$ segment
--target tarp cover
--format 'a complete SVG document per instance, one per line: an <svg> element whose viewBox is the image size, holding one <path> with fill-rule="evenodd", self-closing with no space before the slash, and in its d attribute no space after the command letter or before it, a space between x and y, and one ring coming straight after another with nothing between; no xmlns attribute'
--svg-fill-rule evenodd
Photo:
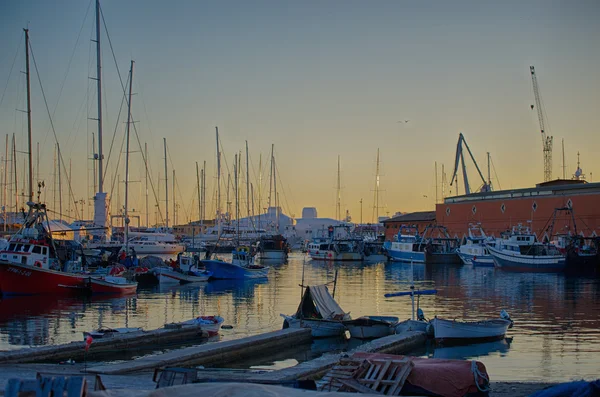
<svg viewBox="0 0 600 397"><path fill-rule="evenodd" d="M471 361L444 359L434 359L414 357L410 357L415 364L406 381L412 385L437 395L444 397L461 397L471 393L477 393L478 391L474 378ZM373 353L359 353L352 354L352 359L401 359L405 356L387 354ZM480 362L475 361L479 372L489 378L484 364ZM480 386L484 386L481 379L480 380Z"/></svg>
<svg viewBox="0 0 600 397"><path fill-rule="evenodd" d="M196 397L200 396L223 397L337 397L348 396L348 393L332 392L318 392L279 386L245 383L199 383L163 388L151 391L137 391L120 389L110 390L99 392L88 392L88 397ZM375 394L361 394L361 396L375 396Z"/></svg>
<svg viewBox="0 0 600 397"><path fill-rule="evenodd" d="M319 317L323 319L328 319L349 320L350 318L348 314L344 312L339 305L330 294L326 285L318 285L314 286L307 286L298 310L297 314L305 318L314 317Z"/></svg>

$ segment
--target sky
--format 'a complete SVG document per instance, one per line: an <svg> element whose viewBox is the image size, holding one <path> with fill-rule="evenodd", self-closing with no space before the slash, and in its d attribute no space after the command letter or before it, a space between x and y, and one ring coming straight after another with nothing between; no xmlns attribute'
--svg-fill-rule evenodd
<svg viewBox="0 0 600 397"><path fill-rule="evenodd" d="M561 142L564 138L566 174L569 178L575 171L579 151L583 172L594 181L600 179L598 112L600 108L600 24L600 4L596 1L421 1L303 1L207 1L103 0L101 6L115 58L103 28L104 154L107 165L105 189L113 196L112 209L123 207L124 156L117 164L126 125L126 108L118 119L123 93L116 66L125 84L131 59L135 61L133 84L132 114L141 145L146 141L154 193L150 190L151 224L155 217L155 194L164 215L164 188L163 137L167 138L169 179L176 169L177 224L198 216L195 162L207 162L207 217L214 213L216 177L215 125L219 127L227 173L233 170L234 155L249 145L251 177L258 207L259 161L262 154L261 208L268 193L270 149L274 144L280 201L285 213L299 217L303 207L317 207L319 216L336 216L337 159L340 155L341 211L348 210L355 222L365 221L373 221L377 148L380 152L380 215L432 209L442 196L441 165L450 182L458 136L462 131L483 173L487 173L486 153L490 151L494 189L530 187L543 180L542 144L532 88L529 65L535 66L546 117L546 131L554 137L553 176L562 176ZM71 168L71 189L87 219L93 194L92 135L97 133L96 121L95 48L94 3L86 1L3 0L0 4L0 140L15 133L20 191L22 187L27 135L25 92L24 26L29 28L37 72L32 62L32 128L34 152L40 143L39 177L46 185L42 198L55 207L54 137L39 81L42 85L66 169ZM130 181L130 209L145 214L144 182L145 173L136 136L131 139ZM473 190L482 185L471 162L467 166ZM63 213L75 217L74 205L63 202ZM445 186L446 195L456 195L456 186ZM245 200L245 175L239 193Z"/></svg>

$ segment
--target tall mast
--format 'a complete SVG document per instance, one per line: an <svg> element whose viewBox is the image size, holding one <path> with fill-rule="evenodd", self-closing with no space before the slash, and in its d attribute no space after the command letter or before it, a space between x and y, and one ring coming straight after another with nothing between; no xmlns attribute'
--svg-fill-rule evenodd
<svg viewBox="0 0 600 397"><path fill-rule="evenodd" d="M129 230L128 204L128 194L129 172L129 160L130 138L131 111L132 89L133 71L134 63L133 59L131 61L129 83L128 114L127 124L126 131L126 159L125 163L126 167L125 183L125 187L124 226L124 235L125 251L128 252Z"/></svg>
<svg viewBox="0 0 600 397"><path fill-rule="evenodd" d="M341 190L340 169L340 155L338 155L337 170L337 194L336 215L336 219L341 221Z"/></svg>
<svg viewBox="0 0 600 397"><path fill-rule="evenodd" d="M276 163L273 151L272 152L273 176L273 180L275 199L275 219L276 233L279 234L279 201L277 191Z"/></svg>
<svg viewBox="0 0 600 397"><path fill-rule="evenodd" d="M36 169L35 167L36 173L36 182L38 182L40 181L39 174L40 153L39 152L39 142L36 143L37 148L36 159Z"/></svg>
<svg viewBox="0 0 600 397"><path fill-rule="evenodd" d="M218 126L216 126L216 138L217 172L217 207L216 216L217 214L218 235L220 238L221 230L221 186L220 182L221 178L221 156L219 144L219 137Z"/></svg>
<svg viewBox="0 0 600 397"><path fill-rule="evenodd" d="M487 152L488 177L488 187L490 191L491 189L491 177L490 162L491 164L490 158L490 154L491 153Z"/></svg>
<svg viewBox="0 0 600 397"><path fill-rule="evenodd" d="M375 218L373 221L374 224L377 225L379 221L379 198L380 176L380 152L378 147L377 151L376 166L376 176L374 198L374 214ZM362 215L361 218L362 220Z"/></svg>
<svg viewBox="0 0 600 397"><path fill-rule="evenodd" d="M198 212L199 222L202 217L202 213L201 208L202 202L201 191L200 182L199 171L198 162L196 162L196 172L197 184L198 204Z"/></svg>
<svg viewBox="0 0 600 397"><path fill-rule="evenodd" d="M15 206L15 212L18 212L19 201L18 186L17 162L16 149L16 142L14 133L13 132L12 141L12 164L14 172L14 184Z"/></svg>
<svg viewBox="0 0 600 397"><path fill-rule="evenodd" d="M246 195L247 201L247 224L249 227L250 221L250 191L249 170L249 157L248 146L248 142L246 139L246 183L247 197Z"/></svg>
<svg viewBox="0 0 600 397"><path fill-rule="evenodd" d="M203 223L205 218L206 208L206 161L203 162L202 177L202 187L201 191L202 195L202 203L201 222L201 230L203 230Z"/></svg>
<svg viewBox="0 0 600 397"><path fill-rule="evenodd" d="M99 193L103 192L103 156L102 133L102 93L101 70L101 60L100 17L100 1L96 0L96 54L97 66L96 64L97 72L96 76L97 86L97 95L98 139L98 191Z"/></svg>
<svg viewBox="0 0 600 397"><path fill-rule="evenodd" d="M165 199L166 203L165 206L166 216L165 225L168 230L169 225L168 198L168 180L167 159L167 149L166 138L163 138L164 146L164 158L165 180Z"/></svg>
<svg viewBox="0 0 600 397"><path fill-rule="evenodd" d="M175 226L177 221L176 214L177 216L176 205L176 196L175 192L176 184L176 178L175 169L172 170L173 174L172 184L173 212L173 223L172 221L173 226Z"/></svg>
<svg viewBox="0 0 600 397"><path fill-rule="evenodd" d="M58 176L58 186L59 206L59 210L60 220L62 220L62 186L61 165L61 155L60 144L57 143L57 162L58 168L57 166Z"/></svg>
<svg viewBox="0 0 600 397"><path fill-rule="evenodd" d="M93 156L95 153L95 135L92 131L92 157L93 177L93 188L94 194L97 190L97 183L96 164L94 158L93 160Z"/></svg>
<svg viewBox="0 0 600 397"><path fill-rule="evenodd" d="M438 202L438 183L437 166L437 162L435 162L435 204L439 203Z"/></svg>
<svg viewBox="0 0 600 397"><path fill-rule="evenodd" d="M261 226L260 216L261 212L261 199L262 175L262 152L259 157L259 176L258 197L258 227L260 230Z"/></svg>
<svg viewBox="0 0 600 397"><path fill-rule="evenodd" d="M28 200L33 202L33 172L32 149L32 140L31 117L31 101L30 94L31 96L30 77L29 52L29 30L24 28L25 36L26 67L27 102L27 108L28 132L28 151L29 173L29 183Z"/></svg>
<svg viewBox="0 0 600 397"><path fill-rule="evenodd" d="M255 211L254 210L254 194L253 185L251 182L250 186L251 194L251 209L252 207L251 215L254 220Z"/></svg>
<svg viewBox="0 0 600 397"><path fill-rule="evenodd" d="M269 209L271 206L272 192L273 172L273 161L272 163L273 156L274 144L272 144L271 158L270 165L270 173L269 175L270 183L269 191L268 204Z"/></svg>
<svg viewBox="0 0 600 397"><path fill-rule="evenodd" d="M226 195L226 207L227 221L231 221L231 207L230 192L231 178L231 174L228 174L227 182Z"/></svg>
<svg viewBox="0 0 600 397"><path fill-rule="evenodd" d="M235 204L236 213L235 218L236 216L236 226L237 246L239 246L240 233L239 210L239 196L238 173L238 155L236 152L234 159L234 186L236 205Z"/></svg>
<svg viewBox="0 0 600 397"><path fill-rule="evenodd" d="M563 180L566 179L566 169L565 160L564 143L564 137L562 140L562 160L563 176Z"/></svg>
<svg viewBox="0 0 600 397"><path fill-rule="evenodd" d="M144 154L145 176L145 190L146 222L146 227L149 227L149 209L148 190L148 166L147 161L148 157L147 148L147 142L145 142Z"/></svg>
<svg viewBox="0 0 600 397"><path fill-rule="evenodd" d="M6 134L5 145L4 167L3 180L4 181L3 188L3 193L2 204L4 224L3 227L3 231L6 231L7 227L7 186L8 180L7 181L8 173L7 175L8 162L8 143L9 145L8 138L8 134Z"/></svg>

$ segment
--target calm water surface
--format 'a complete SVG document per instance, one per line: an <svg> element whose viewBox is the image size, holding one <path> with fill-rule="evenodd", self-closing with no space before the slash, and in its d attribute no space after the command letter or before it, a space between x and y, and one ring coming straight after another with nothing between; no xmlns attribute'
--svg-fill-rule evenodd
<svg viewBox="0 0 600 397"><path fill-rule="evenodd" d="M192 285L142 290L133 298L94 298L86 301L43 297L8 298L0 302L0 351L38 345L58 344L82 339L82 332L102 326L115 327L142 327L147 330L161 327L166 323L181 321L205 314L219 314L234 328L222 331L221 340L228 340L279 329L282 325L281 313L294 313L300 300L303 271L305 284L319 284L332 281L337 270L336 301L355 318L364 315L391 315L405 319L410 317L411 303L408 297L385 298L384 293L407 290L412 281L420 289L438 288L438 295L421 297L420 304L427 317L437 316L451 319L468 320L497 317L501 309L507 310L515 322L507 340L464 347L436 348L429 346L414 353L439 358L476 358L485 364L493 380L552 381L597 377L600 364L600 281L593 278L577 278L556 274L511 273L484 268L413 265L396 263L380 264L341 263L336 265L306 260L299 254L293 254L287 263L272 266L268 280L246 281L218 281ZM328 340L316 342L308 353L302 348L278 353L275 366L288 366L336 347ZM343 348L353 348L356 341L344 342Z"/></svg>

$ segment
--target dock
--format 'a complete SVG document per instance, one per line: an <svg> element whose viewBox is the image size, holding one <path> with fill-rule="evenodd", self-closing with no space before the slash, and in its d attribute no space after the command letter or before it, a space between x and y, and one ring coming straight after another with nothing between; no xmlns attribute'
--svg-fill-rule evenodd
<svg viewBox="0 0 600 397"><path fill-rule="evenodd" d="M115 375L141 371L168 366L206 365L229 362L263 353L266 350L282 349L294 345L312 342L311 329L285 329L233 340L207 344L199 346L190 347L152 356L148 356L128 362L97 366L88 368L89 373Z"/></svg>
<svg viewBox="0 0 600 397"><path fill-rule="evenodd" d="M75 360L92 359L96 356L112 352L134 349L146 346L158 346L176 343L182 344L182 342L190 343L196 340L200 342L202 338L206 338L207 334L201 327L191 326L165 328L149 331L144 331L101 339L94 339L86 354L83 338L81 342L75 342L59 345L27 348L11 351L0 351L0 364L19 363L26 363L50 361L56 362L71 359Z"/></svg>

